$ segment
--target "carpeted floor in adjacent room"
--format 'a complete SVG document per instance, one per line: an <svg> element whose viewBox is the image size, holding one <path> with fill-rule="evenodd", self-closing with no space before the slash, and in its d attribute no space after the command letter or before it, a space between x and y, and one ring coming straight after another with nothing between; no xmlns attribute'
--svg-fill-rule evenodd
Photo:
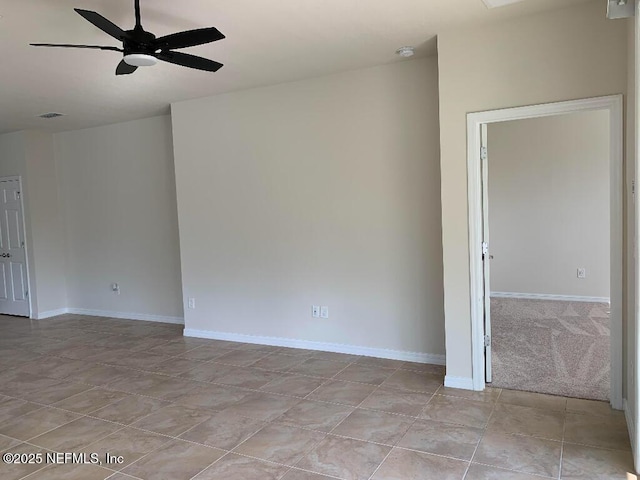
<svg viewBox="0 0 640 480"><path fill-rule="evenodd" d="M538 300L507 298L491 298L491 307L493 359L493 387L552 394L587 399L608 400L610 388L610 335L609 304L598 303Z"/></svg>

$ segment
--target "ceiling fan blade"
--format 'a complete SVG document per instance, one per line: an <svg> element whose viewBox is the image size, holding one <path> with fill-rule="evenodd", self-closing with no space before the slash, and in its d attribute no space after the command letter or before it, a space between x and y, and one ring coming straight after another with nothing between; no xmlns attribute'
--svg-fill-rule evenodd
<svg viewBox="0 0 640 480"><path fill-rule="evenodd" d="M96 12L92 11L75 8L74 10L89 22L111 36L123 42L124 38L129 38L129 34L113 23L101 15Z"/></svg>
<svg viewBox="0 0 640 480"><path fill-rule="evenodd" d="M155 41L156 48L162 50L169 50L189 47L213 42L226 38L216 27L210 27L180 32L158 38Z"/></svg>
<svg viewBox="0 0 640 480"><path fill-rule="evenodd" d="M127 64L124 60L120 60L122 61L118 64L116 71L116 75L126 75L131 74L136 71L138 67Z"/></svg>
<svg viewBox="0 0 640 480"><path fill-rule="evenodd" d="M205 58L183 53L170 51L163 51L155 54L152 54L159 59L171 63L191 68L207 71L215 72L221 68L223 64Z"/></svg>
<svg viewBox="0 0 640 480"><path fill-rule="evenodd" d="M119 48L115 47L107 46L83 45L65 44L56 44L36 43L32 43L29 45L40 47L55 47L70 48L93 49L105 50L112 51L123 52L123 50Z"/></svg>

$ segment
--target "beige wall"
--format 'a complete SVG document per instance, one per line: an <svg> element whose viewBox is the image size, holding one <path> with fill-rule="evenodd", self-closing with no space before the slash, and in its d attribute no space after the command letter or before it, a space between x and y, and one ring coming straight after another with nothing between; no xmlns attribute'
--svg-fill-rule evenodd
<svg viewBox="0 0 640 480"><path fill-rule="evenodd" d="M492 255L490 281L491 291L608 298L610 274L609 115L608 111L594 111L490 124L488 128L489 216L489 242ZM586 279L577 279L577 268L586 268Z"/></svg>
<svg viewBox="0 0 640 480"><path fill-rule="evenodd" d="M184 296L196 298L196 310L185 309L187 329L276 337L434 354L444 354L438 144L438 101L436 60L430 57L336 75L173 104L172 110ZM330 319L311 318L311 305L328 305Z"/></svg>
<svg viewBox="0 0 640 480"><path fill-rule="evenodd" d="M66 228L69 307L107 313L155 315L178 321L182 316L179 251L170 120L168 115L136 121L58 134L54 135L56 158L60 180L60 193L66 219ZM120 283L121 295L114 294L109 286L114 282Z"/></svg>
<svg viewBox="0 0 640 480"><path fill-rule="evenodd" d="M447 376L471 379L471 325L470 316L466 152L466 113L627 92L626 22L606 20L604 2L595 1L582 7L555 11L480 28L463 28L440 34L438 42L440 105L442 217L447 361Z"/></svg>
<svg viewBox="0 0 640 480"><path fill-rule="evenodd" d="M23 131L0 136L0 176L20 175L24 192L23 201L27 245L32 316L36 318L66 307L66 287L63 239L63 229L57 191L58 187L51 134L33 131Z"/></svg>
<svg viewBox="0 0 640 480"><path fill-rule="evenodd" d="M64 235L64 224L58 192L58 177L54 158L53 137L50 133L30 131L24 132L26 144L27 194L30 208L29 212L31 228L31 245L35 268L35 287L37 292L36 313L38 317L66 308L67 304L66 273Z"/></svg>

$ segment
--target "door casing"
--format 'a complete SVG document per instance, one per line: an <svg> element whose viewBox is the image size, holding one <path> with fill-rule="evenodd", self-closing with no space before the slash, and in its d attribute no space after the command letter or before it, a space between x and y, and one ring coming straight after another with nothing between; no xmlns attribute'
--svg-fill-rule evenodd
<svg viewBox="0 0 640 480"><path fill-rule="evenodd" d="M493 123L597 110L609 111L610 138L610 186L611 278L610 282L611 296L611 387L610 397L612 408L623 409L622 392L622 341L623 235L623 99L621 94L600 97L472 113L467 114L467 159L470 287L470 304L472 328L472 377L474 390L481 391L485 389L484 308L484 277L482 257L483 227L481 154L482 125Z"/></svg>
<svg viewBox="0 0 640 480"><path fill-rule="evenodd" d="M6 176L0 177L0 181L17 181L20 189L20 204L22 212L22 224L23 236L25 244L25 273L29 294L27 298L27 302L29 307L28 318L32 318L33 312L32 296L33 291L31 283L29 264L29 247L26 226L26 217L24 197L25 197L21 176Z"/></svg>

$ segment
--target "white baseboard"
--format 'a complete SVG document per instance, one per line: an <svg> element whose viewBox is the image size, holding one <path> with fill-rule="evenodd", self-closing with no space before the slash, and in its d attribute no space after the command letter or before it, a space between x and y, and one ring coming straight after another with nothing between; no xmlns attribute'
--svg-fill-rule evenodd
<svg viewBox="0 0 640 480"><path fill-rule="evenodd" d="M177 317L157 315L137 313L119 312L87 309L73 308L69 308L67 313L103 317L134 320L178 324L184 324L184 320L183 317Z"/></svg>
<svg viewBox="0 0 640 480"><path fill-rule="evenodd" d="M69 313L69 309L67 308L62 308L60 309L52 310L41 312L40 312L33 317L33 318L38 320L43 319L45 319L65 314Z"/></svg>
<svg viewBox="0 0 640 480"><path fill-rule="evenodd" d="M319 342L278 337L258 336L205 330L185 329L184 336L202 338L275 346L305 349L374 357L439 365L445 365L445 355L366 347L353 345Z"/></svg>
<svg viewBox="0 0 640 480"><path fill-rule="evenodd" d="M183 317L177 317L157 315L137 313L119 312L98 310L77 308L62 308L64 309L53 310L40 313L33 317L38 320L45 319L65 314L74 314L112 318L135 320L176 324L184 324L184 320Z"/></svg>
<svg viewBox="0 0 640 480"><path fill-rule="evenodd" d="M447 375L445 376L444 385L445 387L461 389L468 390L474 390L473 379L470 377L456 377Z"/></svg>
<svg viewBox="0 0 640 480"><path fill-rule="evenodd" d="M632 449L632 452L635 452L635 424L633 415L629 408L626 397L623 401L623 408L626 420L629 435Z"/></svg>
<svg viewBox="0 0 640 480"><path fill-rule="evenodd" d="M565 295L544 294L530 293L506 292L491 292L490 296L493 298L503 298L526 299L541 300L564 301L582 302L601 303L610 303L610 297L581 296Z"/></svg>

